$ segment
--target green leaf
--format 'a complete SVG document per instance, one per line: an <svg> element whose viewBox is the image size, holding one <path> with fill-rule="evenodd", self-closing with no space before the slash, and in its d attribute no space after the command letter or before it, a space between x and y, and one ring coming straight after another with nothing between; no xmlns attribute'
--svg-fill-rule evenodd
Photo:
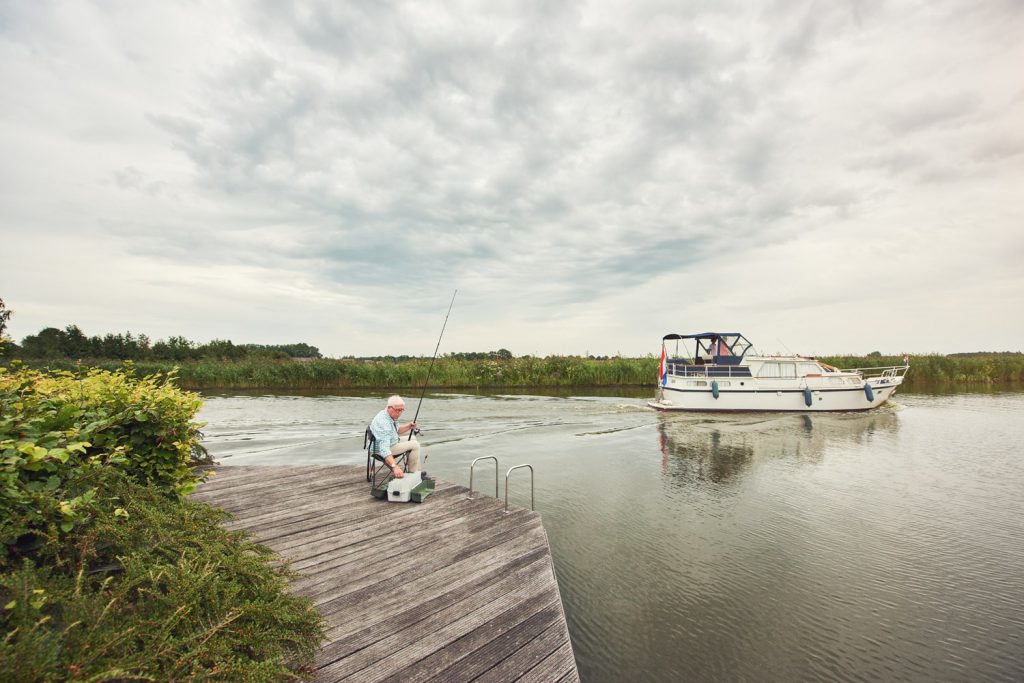
<svg viewBox="0 0 1024 683"><path fill-rule="evenodd" d="M75 525L71 522L63 522L60 526L61 530L65 532L69 532L74 526Z"/></svg>
<svg viewBox="0 0 1024 683"><path fill-rule="evenodd" d="M62 463L66 463L69 458L69 454L66 449L62 448L54 448L49 450L48 454L50 457L58 459Z"/></svg>

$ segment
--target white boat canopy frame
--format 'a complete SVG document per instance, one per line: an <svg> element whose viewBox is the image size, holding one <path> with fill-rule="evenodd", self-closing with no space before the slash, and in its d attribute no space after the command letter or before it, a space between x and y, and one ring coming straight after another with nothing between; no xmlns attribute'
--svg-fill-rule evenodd
<svg viewBox="0 0 1024 683"><path fill-rule="evenodd" d="M752 348L753 344L740 333L736 332L706 332L695 334L684 335L676 334L668 334L663 337L663 347L666 341L694 340L695 350L692 360L695 364L713 363L723 365L737 365L741 363L745 354ZM678 343L675 350L678 358Z"/></svg>

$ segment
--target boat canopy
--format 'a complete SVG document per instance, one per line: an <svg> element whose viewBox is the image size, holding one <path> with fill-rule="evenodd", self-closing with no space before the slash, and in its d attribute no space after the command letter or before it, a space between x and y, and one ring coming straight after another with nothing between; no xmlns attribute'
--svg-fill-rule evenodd
<svg viewBox="0 0 1024 683"><path fill-rule="evenodd" d="M741 333L735 332L722 333L718 332L705 332L696 334L683 335L677 334L668 334L663 337L663 341L676 340L694 340L695 345L694 362L698 364L705 363L728 364L732 365L740 363L744 355L753 345Z"/></svg>

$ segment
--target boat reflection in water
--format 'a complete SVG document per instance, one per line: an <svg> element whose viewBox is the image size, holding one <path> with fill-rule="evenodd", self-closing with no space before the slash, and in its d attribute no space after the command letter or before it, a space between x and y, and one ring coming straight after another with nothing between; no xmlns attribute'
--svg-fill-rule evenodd
<svg viewBox="0 0 1024 683"><path fill-rule="evenodd" d="M662 460L662 473L682 482L725 482L749 469L754 464L765 461L784 461L807 464L820 463L829 448L849 444L864 444L880 438L889 439L896 434L899 424L897 406L885 406L873 412L798 414L710 414L658 413L657 429Z"/></svg>

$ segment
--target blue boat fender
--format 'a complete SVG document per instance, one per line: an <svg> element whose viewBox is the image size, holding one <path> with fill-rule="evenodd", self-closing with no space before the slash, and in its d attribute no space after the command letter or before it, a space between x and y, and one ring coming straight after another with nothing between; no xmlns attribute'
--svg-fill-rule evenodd
<svg viewBox="0 0 1024 683"><path fill-rule="evenodd" d="M809 387L805 387L803 391L805 404L808 408L813 404L813 398L812 391Z"/></svg>
<svg viewBox="0 0 1024 683"><path fill-rule="evenodd" d="M712 381L711 388L712 394L714 399L719 399L719 386L717 381Z"/></svg>
<svg viewBox="0 0 1024 683"><path fill-rule="evenodd" d="M874 398L874 393L872 388L869 383L865 383L864 390L866 397L869 402L873 402Z"/></svg>

